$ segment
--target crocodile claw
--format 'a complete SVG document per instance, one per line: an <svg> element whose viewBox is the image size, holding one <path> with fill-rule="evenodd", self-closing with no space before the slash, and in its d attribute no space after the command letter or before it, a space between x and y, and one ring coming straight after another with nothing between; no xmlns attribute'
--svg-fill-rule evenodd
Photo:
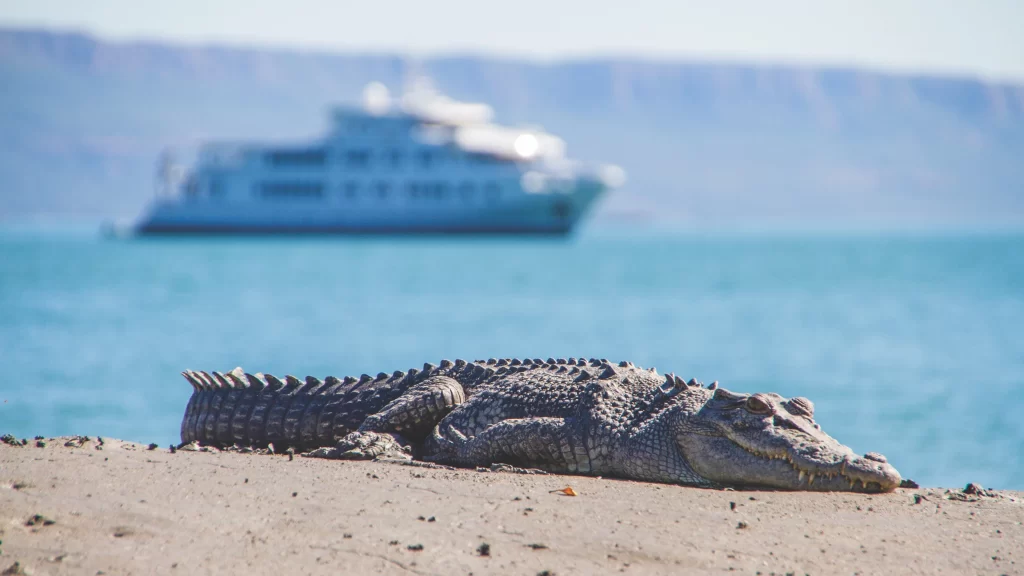
<svg viewBox="0 0 1024 576"><path fill-rule="evenodd" d="M369 460L379 458L412 460L411 446L402 438L395 434L372 432L352 432L339 441L336 447L336 459Z"/></svg>

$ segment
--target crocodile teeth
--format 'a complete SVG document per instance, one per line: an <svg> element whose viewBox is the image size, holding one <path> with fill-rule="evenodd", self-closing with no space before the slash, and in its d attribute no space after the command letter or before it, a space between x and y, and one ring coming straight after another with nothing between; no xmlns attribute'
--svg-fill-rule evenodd
<svg viewBox="0 0 1024 576"><path fill-rule="evenodd" d="M850 479L849 482L851 490L852 488L853 490L856 481L854 479Z"/></svg>
<svg viewBox="0 0 1024 576"><path fill-rule="evenodd" d="M806 472L802 470L800 470L799 473L799 479L798 481L802 482L806 474Z"/></svg>
<svg viewBox="0 0 1024 576"><path fill-rule="evenodd" d="M810 486L814 482L816 475L815 473L810 473L809 478L808 485Z"/></svg>

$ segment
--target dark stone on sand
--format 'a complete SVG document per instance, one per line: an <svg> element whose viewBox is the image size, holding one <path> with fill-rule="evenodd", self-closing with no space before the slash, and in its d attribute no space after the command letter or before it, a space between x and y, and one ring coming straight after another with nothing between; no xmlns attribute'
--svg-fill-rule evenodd
<svg viewBox="0 0 1024 576"><path fill-rule="evenodd" d="M47 526L52 525L56 523L54 520L47 518L39 514L35 514L26 521L25 526L35 526L40 525Z"/></svg>
<svg viewBox="0 0 1024 576"><path fill-rule="evenodd" d="M983 494L987 491L979 484L975 483L968 483L963 490L964 494L979 495Z"/></svg>

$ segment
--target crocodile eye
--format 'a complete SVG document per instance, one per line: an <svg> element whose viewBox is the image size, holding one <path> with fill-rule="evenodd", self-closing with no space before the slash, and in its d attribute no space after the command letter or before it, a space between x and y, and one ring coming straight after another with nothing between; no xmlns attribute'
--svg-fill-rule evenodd
<svg viewBox="0 0 1024 576"><path fill-rule="evenodd" d="M789 410L792 414L805 416L809 418L813 418L814 412L814 408L813 404L809 399L801 397L792 398L788 403Z"/></svg>
<svg viewBox="0 0 1024 576"><path fill-rule="evenodd" d="M763 400L755 396L750 396L746 402L746 409L751 412L756 414L767 413L772 409L769 404Z"/></svg>

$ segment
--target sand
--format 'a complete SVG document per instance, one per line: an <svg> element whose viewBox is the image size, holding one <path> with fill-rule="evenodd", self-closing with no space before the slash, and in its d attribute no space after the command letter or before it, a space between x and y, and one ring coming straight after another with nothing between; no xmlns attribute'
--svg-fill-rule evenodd
<svg viewBox="0 0 1024 576"><path fill-rule="evenodd" d="M68 438L47 439L45 447L0 445L0 573L17 565L28 574L541 574L855 574L1024 574L1024 492L995 492L993 496L964 495L961 490L901 489L886 495L709 490L599 478L415 467L383 462L354 462L226 452L185 452L107 439L100 446L95 437L78 447L65 447ZM551 492L569 486L578 496Z"/></svg>

